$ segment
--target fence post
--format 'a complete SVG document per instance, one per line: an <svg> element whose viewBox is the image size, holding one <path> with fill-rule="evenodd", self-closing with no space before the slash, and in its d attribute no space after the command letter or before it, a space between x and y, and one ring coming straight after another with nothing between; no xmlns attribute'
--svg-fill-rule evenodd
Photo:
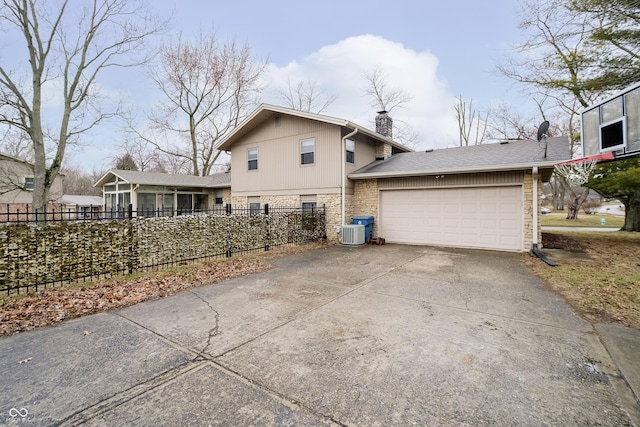
<svg viewBox="0 0 640 427"><path fill-rule="evenodd" d="M264 212L266 224L266 231L265 240L266 240L264 248L265 252L270 250L270 241L271 237L270 230L270 223L271 223L269 215L269 204L265 204L264 207Z"/></svg>
<svg viewBox="0 0 640 427"><path fill-rule="evenodd" d="M128 218L130 221L133 217L133 206L131 202L128 206Z"/></svg>
<svg viewBox="0 0 640 427"><path fill-rule="evenodd" d="M227 204L225 208L226 210L226 214L229 218L227 220L227 246L226 257L229 258L232 256L232 245L233 239L232 232L233 226L232 228L231 223L232 219L230 218L232 213L232 206L231 204Z"/></svg>
<svg viewBox="0 0 640 427"><path fill-rule="evenodd" d="M128 244L129 242L128 249L128 266L129 274L133 274L134 264L134 252L133 248L134 244L134 234L133 226L134 226L133 222L130 217L128 227Z"/></svg>
<svg viewBox="0 0 640 427"><path fill-rule="evenodd" d="M326 215L326 204L322 204L323 210L321 218L322 216L322 221L319 222L322 224L323 224L323 231L324 229L323 239L327 240L327 236Z"/></svg>

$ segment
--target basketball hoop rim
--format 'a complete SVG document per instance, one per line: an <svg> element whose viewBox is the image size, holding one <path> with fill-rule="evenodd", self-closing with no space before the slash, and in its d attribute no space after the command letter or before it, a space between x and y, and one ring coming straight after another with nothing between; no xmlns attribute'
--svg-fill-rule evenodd
<svg viewBox="0 0 640 427"><path fill-rule="evenodd" d="M587 156L580 158L567 160L562 162L556 163L556 165L571 164L581 164L595 162L614 160L615 157L613 152L606 152L608 153L603 153L595 155Z"/></svg>

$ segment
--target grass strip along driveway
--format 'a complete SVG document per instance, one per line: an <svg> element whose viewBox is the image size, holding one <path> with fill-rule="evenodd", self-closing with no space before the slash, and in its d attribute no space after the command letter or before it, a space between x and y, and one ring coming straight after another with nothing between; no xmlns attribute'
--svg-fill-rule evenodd
<svg viewBox="0 0 640 427"><path fill-rule="evenodd" d="M640 233L620 232L605 233L572 231L543 233L542 243L545 248L552 248L572 250L584 250L591 259L585 260L562 259L557 267L550 267L535 258L526 257L526 262L537 275L547 281L551 288L560 294L587 320L597 322L616 322L640 330Z"/></svg>

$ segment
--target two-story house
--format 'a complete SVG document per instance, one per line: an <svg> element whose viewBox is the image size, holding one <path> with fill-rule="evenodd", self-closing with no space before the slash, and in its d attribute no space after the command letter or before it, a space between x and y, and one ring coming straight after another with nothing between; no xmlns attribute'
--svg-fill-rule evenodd
<svg viewBox="0 0 640 427"><path fill-rule="evenodd" d="M262 105L231 133L218 144L217 148L231 154L231 204L238 206L247 206L257 210L266 204L275 205L298 206L304 209L325 206L327 217L327 233L330 239L337 239L337 232L342 224L349 223L355 207L354 195L355 181L348 179L349 174L375 161L390 158L393 154L412 151L388 137L391 127L391 119L385 112L381 112L376 119L377 133L347 120L270 105Z"/></svg>
<svg viewBox="0 0 640 427"><path fill-rule="evenodd" d="M31 204L33 197L34 175L34 165L27 161L4 154L0 154L0 203L5 204ZM64 174L59 174L54 180L50 190L50 202L58 203L63 193L63 186Z"/></svg>
<svg viewBox="0 0 640 427"><path fill-rule="evenodd" d="M539 242L538 203L543 181L549 180L555 164L571 158L568 138L551 138L547 141L506 141L502 143L415 152L391 139L391 118L383 111L376 118L376 132L346 120L269 105L261 105L216 147L231 154L231 204L259 209L265 204L297 206L308 209L324 205L327 210L327 234L330 240L339 240L340 228L355 216L371 216L375 218L374 235L384 237L389 242L518 251L526 251Z"/></svg>

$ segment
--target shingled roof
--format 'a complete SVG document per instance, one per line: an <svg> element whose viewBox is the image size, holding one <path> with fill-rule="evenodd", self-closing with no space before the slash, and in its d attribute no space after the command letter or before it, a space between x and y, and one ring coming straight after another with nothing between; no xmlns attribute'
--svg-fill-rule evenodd
<svg viewBox="0 0 640 427"><path fill-rule="evenodd" d="M198 176L135 171L114 169L107 172L94 186L102 186L109 181L111 176L116 176L129 183L133 184L184 187L219 188L231 186L231 174L226 172L205 176Z"/></svg>
<svg viewBox="0 0 640 427"><path fill-rule="evenodd" d="M431 151L399 153L387 159L374 162L349 174L350 179L362 179L440 174L485 172L530 169L535 166L541 169L552 169L557 163L571 158L569 137L548 138L545 158L545 143L534 140L528 140L506 141L499 143L440 149Z"/></svg>

